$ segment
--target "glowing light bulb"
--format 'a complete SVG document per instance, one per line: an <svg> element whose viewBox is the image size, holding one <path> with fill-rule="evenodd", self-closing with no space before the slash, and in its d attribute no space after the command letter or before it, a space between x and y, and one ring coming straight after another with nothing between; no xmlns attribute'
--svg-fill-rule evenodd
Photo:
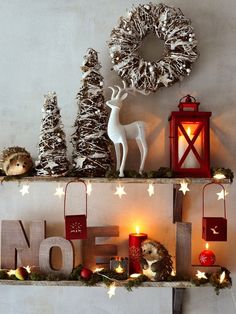
<svg viewBox="0 0 236 314"><path fill-rule="evenodd" d="M220 276L220 284L222 284L225 278L225 272L224 270Z"/></svg>

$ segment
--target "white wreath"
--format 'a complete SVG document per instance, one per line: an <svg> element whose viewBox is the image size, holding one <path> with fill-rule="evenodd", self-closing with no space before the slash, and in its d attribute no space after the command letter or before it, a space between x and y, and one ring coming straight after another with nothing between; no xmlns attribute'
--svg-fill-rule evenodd
<svg viewBox="0 0 236 314"><path fill-rule="evenodd" d="M123 80L125 80L130 86L131 82L137 89L141 90L154 92L159 88L165 86L167 87L182 79L191 72L192 64L198 59L197 44L193 28L191 25L191 21L184 16L180 9L173 8L163 4L155 5L151 3L144 5L140 5L128 13L127 17L121 17L119 25L112 30L109 42L110 55L113 63L113 68ZM164 41L164 46L163 57L157 61L151 62L145 60L138 54L138 50L144 38L152 32L159 38Z"/></svg>

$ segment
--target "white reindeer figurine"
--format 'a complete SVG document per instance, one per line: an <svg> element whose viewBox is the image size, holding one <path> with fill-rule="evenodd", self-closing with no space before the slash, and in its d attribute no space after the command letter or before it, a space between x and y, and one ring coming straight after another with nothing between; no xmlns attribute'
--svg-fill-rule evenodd
<svg viewBox="0 0 236 314"><path fill-rule="evenodd" d="M114 86L117 88L109 87L112 91L111 99L106 102L107 106L111 107L111 111L108 123L108 135L111 140L114 144L117 164L116 165L116 170L119 171L119 177L124 177L124 169L128 152L128 148L127 139L135 139L137 143L140 152L141 158L139 173L142 174L148 149L145 136L144 123L143 121L136 121L132 123L126 125L122 125L119 119L119 115L123 100L128 96L127 91L131 91L135 89L131 88L127 88L125 82L123 82L124 88L120 88L120 86ZM123 151L122 158L121 162L120 144L122 145ZM139 92L143 94L143 92Z"/></svg>

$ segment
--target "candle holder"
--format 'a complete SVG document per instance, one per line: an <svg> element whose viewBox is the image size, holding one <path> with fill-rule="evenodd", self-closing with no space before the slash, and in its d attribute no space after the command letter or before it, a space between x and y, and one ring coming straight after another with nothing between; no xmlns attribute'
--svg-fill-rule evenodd
<svg viewBox="0 0 236 314"><path fill-rule="evenodd" d="M198 108L200 102L196 102L195 98L189 95L188 95L179 100L179 111L172 112L169 119L170 123L170 139L171 169L176 177L211 177L210 168L209 123L211 112L200 112Z"/></svg>
<svg viewBox="0 0 236 314"><path fill-rule="evenodd" d="M118 274L126 274L127 278L128 276L128 259L126 256L125 258L116 256L117 257L112 257L110 260L110 270L114 271Z"/></svg>

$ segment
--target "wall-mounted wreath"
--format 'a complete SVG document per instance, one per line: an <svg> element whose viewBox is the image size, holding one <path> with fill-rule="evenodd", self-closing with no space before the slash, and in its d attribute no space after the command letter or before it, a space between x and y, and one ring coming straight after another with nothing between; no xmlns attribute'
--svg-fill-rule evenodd
<svg viewBox="0 0 236 314"><path fill-rule="evenodd" d="M165 86L167 87L182 79L191 72L192 64L198 59L197 43L191 21L184 16L181 10L161 4L156 5L149 3L150 4L140 5L128 12L127 17L121 17L119 25L112 30L109 42L110 55L113 63L113 69L117 72L119 76L129 84L133 84L137 89L141 90L154 92L161 87ZM145 60L139 55L138 50L141 45L144 37L153 32L159 39L164 40L164 49L162 58L153 62Z"/></svg>

